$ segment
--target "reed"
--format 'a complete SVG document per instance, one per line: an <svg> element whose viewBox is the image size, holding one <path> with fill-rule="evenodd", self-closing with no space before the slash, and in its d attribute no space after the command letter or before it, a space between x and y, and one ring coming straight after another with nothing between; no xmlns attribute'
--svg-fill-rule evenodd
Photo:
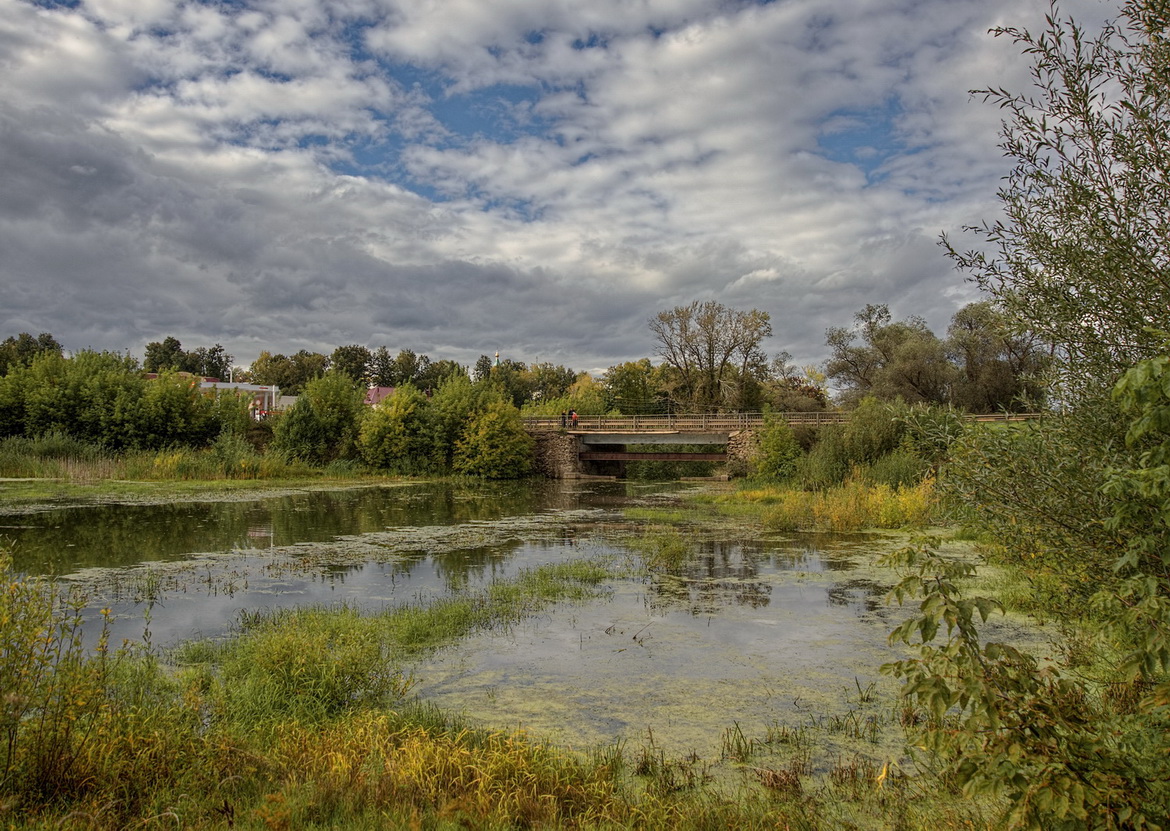
<svg viewBox="0 0 1170 831"><path fill-rule="evenodd" d="M852 477L840 486L814 491L782 486L764 486L750 487L724 495L722 499L729 506L741 508L744 503L755 506L757 515L765 527L775 530L850 532L866 529L901 529L926 527L938 520L939 508L933 481L928 479L915 484L896 487L885 484L873 484L861 477Z"/></svg>

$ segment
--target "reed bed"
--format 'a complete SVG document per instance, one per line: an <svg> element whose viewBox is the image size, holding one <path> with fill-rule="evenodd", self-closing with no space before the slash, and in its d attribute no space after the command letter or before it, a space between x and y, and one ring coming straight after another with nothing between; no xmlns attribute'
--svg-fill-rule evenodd
<svg viewBox="0 0 1170 831"><path fill-rule="evenodd" d="M914 485L895 487L885 484L875 484L860 478L851 478L839 486L820 490L807 490L779 485L751 487L720 497L720 504L734 510L744 504L755 506L755 513L767 529L782 530L853 532L868 529L901 529L926 527L937 521L940 511L933 480L927 479Z"/></svg>

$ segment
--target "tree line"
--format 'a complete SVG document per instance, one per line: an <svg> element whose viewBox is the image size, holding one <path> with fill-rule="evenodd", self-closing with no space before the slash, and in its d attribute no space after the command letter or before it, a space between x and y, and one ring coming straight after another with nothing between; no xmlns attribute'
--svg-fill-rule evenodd
<svg viewBox="0 0 1170 831"><path fill-rule="evenodd" d="M831 357L821 366L797 369L786 352L768 359L761 342L772 333L769 314L757 309L737 310L711 300L661 312L647 322L657 342L658 364L647 357L610 366L599 378L559 365L480 355L469 375L476 384L490 382L505 399L528 415L554 415L571 409L583 414L657 414L673 412L762 411L786 412L824 410L832 405L829 387L834 387L836 404L853 409L863 398L946 405L976 414L1039 408L1044 402L1046 373L1055 367L1051 346L1028 328L1017 325L1000 306L988 300L970 304L955 313L945 339L937 337L920 317L894 321L886 305L869 305L855 315L852 327L830 327L825 334ZM397 388L409 385L430 395L450 376L469 374L464 365L403 349L394 354L384 346L373 350L358 344L339 346L329 355L302 350L290 356L263 350L248 368L235 367L221 344L186 351L176 337L147 344L142 369L147 372L185 372L197 376L276 386L287 395L299 395L311 381L331 373L346 375L354 384ZM62 354L61 346L51 334L20 334L0 343L0 375L44 352Z"/></svg>

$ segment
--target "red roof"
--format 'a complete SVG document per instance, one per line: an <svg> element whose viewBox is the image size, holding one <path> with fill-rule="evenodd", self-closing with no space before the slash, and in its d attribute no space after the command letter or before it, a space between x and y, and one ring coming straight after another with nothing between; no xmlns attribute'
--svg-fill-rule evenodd
<svg viewBox="0 0 1170 831"><path fill-rule="evenodd" d="M364 403L370 406L375 406L394 393L395 387L374 386L369 388L366 395Z"/></svg>

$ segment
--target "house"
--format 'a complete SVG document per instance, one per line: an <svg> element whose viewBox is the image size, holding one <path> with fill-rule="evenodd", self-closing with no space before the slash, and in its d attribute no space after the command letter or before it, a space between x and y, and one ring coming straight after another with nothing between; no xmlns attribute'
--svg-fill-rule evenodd
<svg viewBox="0 0 1170 831"><path fill-rule="evenodd" d="M377 406L394 393L396 387L374 386L368 389L364 402L368 406Z"/></svg>
<svg viewBox="0 0 1170 831"><path fill-rule="evenodd" d="M249 405L249 411L256 420L261 420L276 410L282 397L279 388L272 385L264 385L241 383L227 383L212 379L204 379L200 384L201 389L213 392L217 394L221 391L233 390L239 395L250 395L252 400Z"/></svg>

